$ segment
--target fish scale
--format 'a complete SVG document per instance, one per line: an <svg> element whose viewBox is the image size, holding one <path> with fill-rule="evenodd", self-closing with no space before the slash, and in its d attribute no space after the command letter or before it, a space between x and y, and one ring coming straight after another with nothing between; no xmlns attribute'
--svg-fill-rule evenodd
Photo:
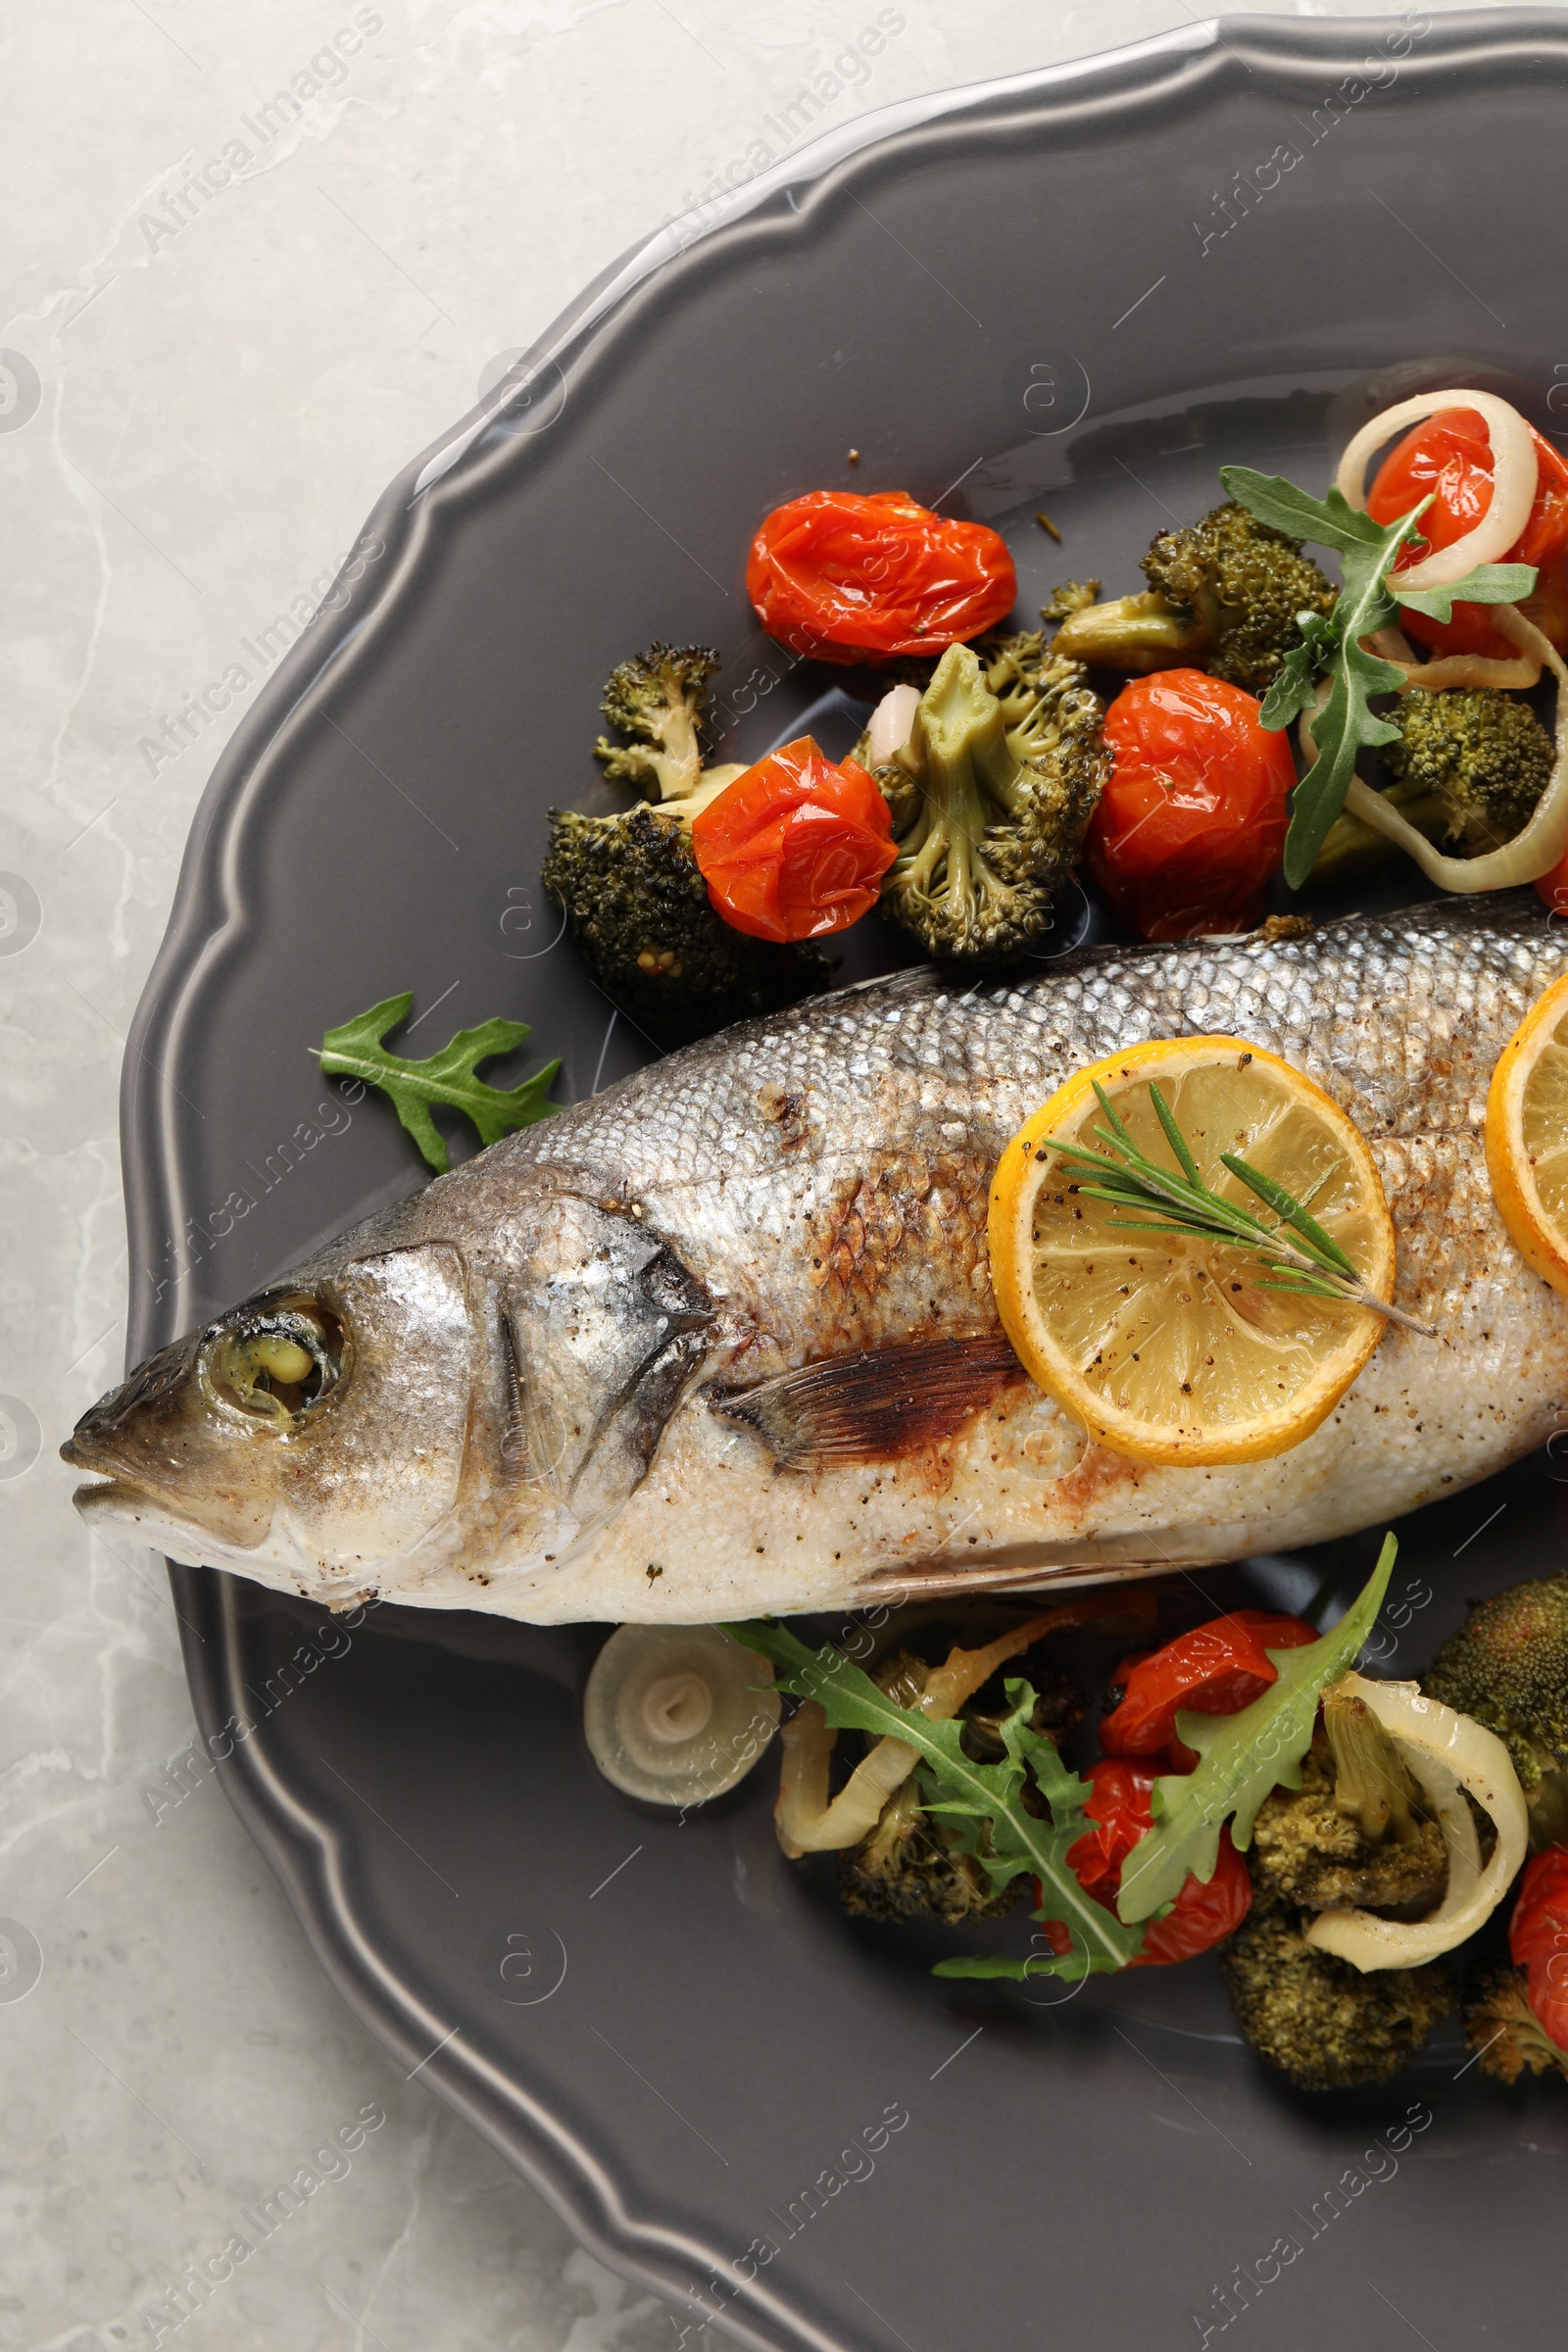
<svg viewBox="0 0 1568 2352"><path fill-rule="evenodd" d="M1568 1393L1568 1306L1513 1250L1492 1206L1481 1131L1495 1057L1531 1004L1568 966L1568 935L1524 892L1335 921L1309 932L1079 952L1037 973L961 988L938 966L907 970L719 1034L499 1145L319 1252L286 1282L368 1319L344 1397L284 1447L251 1445L240 1472L200 1421L197 1334L185 1372L104 1400L82 1423L71 1457L120 1482L84 1506L136 1521L146 1539L342 1606L364 1593L537 1619L687 1619L838 1606L891 1593L1088 1580L1314 1543L1391 1517L1481 1479L1543 1442L1563 1418ZM1207 1032L1240 1035L1304 1070L1360 1126L1380 1166L1399 1241L1397 1303L1440 1326L1436 1343L1390 1327L1366 1368L1319 1430L1282 1457L1218 1469L1148 1467L1102 1449L1010 1365L990 1293L985 1227L989 1181L1003 1145L1076 1068L1146 1040ZM792 1378L820 1366L852 1371L884 1453L834 1454L833 1380L791 1421ZM940 1423L899 1422L920 1384L989 1366ZM407 1443L360 1426L374 1380ZM408 1400L466 1395L434 1437ZM180 1418L180 1446L144 1437L157 1415Z"/></svg>

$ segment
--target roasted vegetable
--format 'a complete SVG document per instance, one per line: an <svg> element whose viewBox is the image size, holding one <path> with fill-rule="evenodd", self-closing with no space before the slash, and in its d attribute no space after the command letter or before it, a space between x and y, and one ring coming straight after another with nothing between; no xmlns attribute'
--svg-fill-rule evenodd
<svg viewBox="0 0 1568 2352"><path fill-rule="evenodd" d="M1366 1973L1305 1941L1298 1916L1286 1908L1259 1905L1241 1928L1220 1961L1244 2039L1301 2089L1326 2090L1388 2081L1417 2054L1452 2003L1452 1980L1444 1962Z"/></svg>
<svg viewBox="0 0 1568 2352"><path fill-rule="evenodd" d="M1497 1735L1510 1753L1531 1810L1534 1842L1541 1843L1561 1838L1568 1809L1568 1574L1560 1573L1513 1587L1476 1606L1466 1624L1444 1644L1420 1684L1424 1693L1475 1718Z"/></svg>
<svg viewBox="0 0 1568 2352"><path fill-rule="evenodd" d="M965 1851L956 1824L925 1811L917 1783L911 1779L894 1793L869 1837L840 1858L840 1894L846 1911L886 1921L939 1920L947 1924L1001 1917L1013 1908L1020 1888L1018 1880L996 1890L979 1859ZM1017 1667L1039 1690L1031 1727L1057 1742L1083 1714L1083 1695L1075 1678L1035 1650L1023 1655ZM1000 1669L959 1707L965 1751L988 1763L1006 1758L1002 1727L1012 1713ZM879 1663L872 1678L901 1707L916 1705L926 1686L930 1667L914 1653L901 1648Z"/></svg>
<svg viewBox="0 0 1568 2352"><path fill-rule="evenodd" d="M1530 705L1490 687L1433 692L1413 687L1391 713L1400 731L1399 740L1384 748L1385 761L1405 790L1437 801L1442 816L1431 826L1416 812L1420 800L1403 812L1424 831L1479 850L1492 848L1516 834L1534 811L1551 774L1555 755L1551 739Z"/></svg>
<svg viewBox="0 0 1568 2352"><path fill-rule="evenodd" d="M861 1844L840 1855L840 1897L847 1913L892 1923L935 1920L950 1925L1002 1917L1015 1905L1023 1882L1015 1881L996 1891L980 1862L962 1850L952 1827L926 1813L912 1779L891 1798L876 1828Z"/></svg>
<svg viewBox="0 0 1568 2352"><path fill-rule="evenodd" d="M1250 1861L1259 1896L1310 1911L1349 1906L1416 1916L1440 1902L1447 1879L1447 1857L1441 1829L1420 1807L1418 1793L1394 1755L1379 1759L1378 1793L1396 1795L1398 1810L1382 1834L1370 1835L1356 1812L1357 1788L1341 1778L1328 1733L1319 1730L1303 1761L1300 1789L1276 1789L1259 1808Z"/></svg>
<svg viewBox="0 0 1568 2352"><path fill-rule="evenodd" d="M677 815L643 805L604 818L552 810L550 848L541 872L546 888L565 908L576 944L596 980L612 1002L637 1018L662 1023L716 1026L790 1004L828 987L832 970L818 950L808 946L778 946L747 936L725 924L712 909L687 829Z"/></svg>
<svg viewBox="0 0 1568 2352"><path fill-rule="evenodd" d="M606 685L602 708L608 721L631 740L619 746L601 736L594 746L595 757L604 762L608 781L631 784L662 801L686 799L697 789L702 762L700 729L708 684L719 661L713 650L696 646L677 648L657 641L646 653L618 664Z"/></svg>
<svg viewBox="0 0 1568 2352"><path fill-rule="evenodd" d="M690 821L745 771L735 764L702 768L700 739L704 695L717 657L705 648L658 645L615 668L605 690L604 715L632 740L618 747L601 736L594 749L612 781L632 783L661 797L606 817L553 809L542 880L565 912L576 944L596 982L615 1004L637 1019L683 1028L710 1028L785 1005L827 987L831 969L817 950L750 938L726 924L714 910L692 845Z"/></svg>
<svg viewBox="0 0 1568 2352"><path fill-rule="evenodd" d="M1547 2034L1530 2003L1526 1972L1510 1962L1502 1962L1481 1975L1466 1996L1463 2015L1466 2043L1477 2055L1480 2071L1512 2085L1526 2070L1537 2076L1553 2069L1568 2077L1568 2052Z"/></svg>
<svg viewBox="0 0 1568 2352"><path fill-rule="evenodd" d="M1472 854L1485 853L1515 837L1534 812L1548 783L1555 759L1551 738L1528 704L1492 688L1459 688L1435 692L1413 687L1388 714L1400 730L1399 739L1384 747L1383 757L1395 779L1384 798L1427 839ZM1395 855L1396 844L1348 811L1338 818L1326 836L1310 879L1331 883L1370 869Z"/></svg>
<svg viewBox="0 0 1568 2352"><path fill-rule="evenodd" d="M1083 669L1045 650L1039 632L992 642L982 658L967 646L950 646L921 697L907 742L874 771L891 808L899 855L883 885L882 909L935 957L981 962L1004 958L1042 941L1051 930L1054 902L1068 878L1108 767L1101 730L1104 708L1083 683Z"/></svg>
<svg viewBox="0 0 1568 2352"><path fill-rule="evenodd" d="M1328 614L1337 593L1315 564L1301 553L1301 542L1257 521L1243 506L1227 501L1194 525L1159 533L1141 563L1151 586L1148 592L1070 611L1054 641L1057 654L1092 664L1141 674L1170 666L1195 665L1254 694L1261 694L1276 676L1286 654L1301 640L1300 612ZM1072 583L1054 600L1058 610Z"/></svg>

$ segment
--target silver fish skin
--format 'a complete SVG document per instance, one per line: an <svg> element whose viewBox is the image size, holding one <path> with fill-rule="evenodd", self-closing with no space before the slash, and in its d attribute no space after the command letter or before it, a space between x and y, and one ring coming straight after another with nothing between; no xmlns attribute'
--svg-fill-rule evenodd
<svg viewBox="0 0 1568 2352"><path fill-rule="evenodd" d="M1568 1302L1528 1270L1492 1204L1482 1145L1487 1089L1497 1054L1531 1004L1568 968L1568 937L1525 892L1344 919L1308 932L1081 953L1033 977L963 985L926 965L725 1031L497 1146L319 1251L267 1294L165 1350L86 1415L64 1452L105 1482L79 1491L78 1505L184 1560L220 1566L341 1608L367 1595L534 1620L689 1621L856 1605L904 1592L1081 1582L1310 1544L1389 1519L1480 1480L1544 1442L1568 1404ZM1397 1303L1439 1327L1436 1342L1388 1326L1370 1363L1326 1423L1283 1457L1219 1469L1146 1467L1102 1448L1018 1374L1000 1337L985 1256L988 1184L1004 1144L1069 1074L1146 1038L1234 1034L1279 1054L1322 1086L1368 1137L1398 1230ZM319 1395L236 1405L232 1348L301 1307L326 1335ZM935 1380L935 1418L901 1417L902 1406Z"/></svg>

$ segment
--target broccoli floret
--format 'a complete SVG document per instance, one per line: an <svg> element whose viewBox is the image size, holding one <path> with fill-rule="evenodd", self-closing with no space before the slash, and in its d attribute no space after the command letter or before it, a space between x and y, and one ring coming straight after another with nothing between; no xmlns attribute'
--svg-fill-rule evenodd
<svg viewBox="0 0 1568 2352"><path fill-rule="evenodd" d="M1221 1965L1244 2039L1301 2089L1326 2090L1388 2081L1416 2055L1447 2011L1453 1996L1452 1980L1442 1962L1365 1973L1305 1941L1298 1916L1286 1909L1256 1906L1222 1955Z"/></svg>
<svg viewBox="0 0 1568 2352"><path fill-rule="evenodd" d="M1529 705L1493 689L1412 690L1388 714L1401 733L1382 754L1395 780L1382 797L1429 840L1471 854L1481 854L1513 837L1529 819L1548 783L1556 753L1551 738ZM1340 881L1374 868L1395 855L1396 845L1357 816L1344 812L1331 827L1311 873L1313 883Z"/></svg>
<svg viewBox="0 0 1568 2352"><path fill-rule="evenodd" d="M981 1863L961 1849L956 1829L940 1817L926 1814L912 1777L891 1797L870 1837L840 1856L840 1895L847 1912L890 1922L936 1920L951 1924L1003 1917L1012 1909L1023 1887L1020 1880L997 1892ZM1013 1711L1004 1690L1005 1681L1022 1675L1038 1692L1031 1727L1059 1741L1083 1715L1084 1695L1077 1679L1035 1649L1010 1662L965 1701L959 1711L965 1750L978 1761L996 1761L1005 1753L999 1726ZM930 1670L923 1659L902 1647L882 1659L872 1673L877 1686L902 1706L917 1704Z"/></svg>
<svg viewBox="0 0 1568 2352"><path fill-rule="evenodd" d="M1032 634L994 642L988 658L1004 701L993 690L976 650L956 644L945 653L920 702L908 743L875 776L890 805L900 854L883 884L882 909L934 956L969 961L1002 959L1044 938L1051 926L1053 902L1068 878L1109 766L1102 733L1103 706L1084 685L1081 665L1061 661Z"/></svg>
<svg viewBox="0 0 1568 2352"><path fill-rule="evenodd" d="M846 1912L894 1924L935 1919L950 1925L1003 1917L1014 1906L1023 1883L1016 1882L996 1893L982 1865L958 1847L949 1825L925 1813L912 1779L891 1798L870 1838L839 1857L840 1897Z"/></svg>
<svg viewBox="0 0 1568 2352"><path fill-rule="evenodd" d="M550 813L550 846L541 873L546 888L565 909L575 942L596 980L615 1004L635 1017L673 1026L715 1025L776 1009L829 987L832 969L819 951L808 945L783 946L747 936L725 924L712 909L687 827L676 814L645 805L602 818L557 810Z"/></svg>
<svg viewBox="0 0 1568 2352"><path fill-rule="evenodd" d="M1401 739L1385 747L1384 760L1397 780L1440 803L1444 837L1478 851L1491 849L1517 833L1531 816L1544 790L1555 760L1552 740L1530 706L1495 689L1452 689L1435 692L1413 687L1392 713Z"/></svg>
<svg viewBox="0 0 1568 2352"><path fill-rule="evenodd" d="M1040 608L1043 619L1063 621L1073 614L1093 607L1098 601L1102 583L1098 578L1085 581L1069 580L1058 584L1053 592L1050 601Z"/></svg>
<svg viewBox="0 0 1568 2352"><path fill-rule="evenodd" d="M715 651L696 646L677 648L656 642L645 654L618 664L607 684L602 707L606 719L632 741L620 747L600 736L594 747L596 757L604 762L608 780L629 784L663 801L684 799L697 787L701 765L699 733L708 682L719 663Z"/></svg>
<svg viewBox="0 0 1568 2352"><path fill-rule="evenodd" d="M1335 1741L1320 1728L1303 1761L1300 1789L1275 1788L1258 1811L1249 1862L1258 1895L1310 1911L1349 1906L1420 1917L1441 1901L1447 1880L1447 1854L1442 1831L1434 1820L1422 1817L1418 1795L1390 1742L1361 1701L1349 1701L1360 1717L1343 1725ZM1379 1734L1381 1747L1374 1753L1365 1727ZM1349 1770L1336 1766L1342 1750Z"/></svg>
<svg viewBox="0 0 1568 2352"><path fill-rule="evenodd" d="M1057 653L1088 663L1142 674L1177 664L1198 664L1222 679L1260 696L1272 682L1287 653L1301 640L1300 612L1329 613L1338 592L1297 541L1260 523L1246 509L1227 501L1194 525L1158 534L1141 563L1151 586L1148 592L1070 612L1054 641Z"/></svg>
<svg viewBox="0 0 1568 2352"><path fill-rule="evenodd" d="M1561 1573L1520 1584L1477 1605L1465 1625L1443 1645L1420 1683L1425 1694L1477 1719L1500 1738L1509 1750L1531 1810L1538 1842L1554 1840L1562 1833L1552 1825L1560 1818L1568 1761L1568 1574Z"/></svg>
<svg viewBox="0 0 1568 2352"><path fill-rule="evenodd" d="M679 1029L710 1028L781 1007L828 987L832 968L817 949L760 941L729 926L714 911L692 846L691 818L743 771L735 764L702 768L699 737L706 688L718 657L706 648L658 645L618 666L606 686L605 716L635 740L618 748L600 738L594 749L611 779L657 789L659 800L608 817L550 811L550 844L541 874L546 888L565 910L575 943L599 986L630 1015Z"/></svg>
<svg viewBox="0 0 1568 2352"><path fill-rule="evenodd" d="M1487 1971L1467 1992L1463 2013L1466 2043L1477 2053L1480 2071L1512 2085L1526 2069L1536 2076L1553 2068L1568 2076L1568 2053L1545 2033L1529 2002L1525 1971L1505 1962Z"/></svg>

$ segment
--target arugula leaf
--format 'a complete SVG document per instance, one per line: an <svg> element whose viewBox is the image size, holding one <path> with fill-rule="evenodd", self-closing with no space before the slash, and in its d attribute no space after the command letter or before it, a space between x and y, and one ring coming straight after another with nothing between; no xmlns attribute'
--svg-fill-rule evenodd
<svg viewBox="0 0 1568 2352"><path fill-rule="evenodd" d="M1050 1975L1071 1981L1123 1968L1136 1953L1144 1937L1142 1925L1130 1929L1084 1891L1064 1856L1088 1825L1083 1810L1092 1789L1063 1764L1053 1742L1029 1727L1036 1695L1026 1681L1008 1680L1004 1686L1013 1710L1000 1729L1007 1756L1004 1763L977 1764L963 1752L959 1721L933 1721L917 1709L902 1709L841 1652L828 1645L812 1652L783 1626L753 1622L723 1629L775 1664L777 1690L820 1702L831 1726L897 1738L918 1750L920 1792L927 1809L954 1818L962 1848L984 1867L996 1891L1024 1874L1040 1880L1046 1897L1035 1918L1064 1923L1072 1939L1069 1952L1013 1962L974 1956L943 1961L934 1973L944 1976ZM1051 1807L1052 1820L1040 1821L1020 1802L1028 1769Z"/></svg>
<svg viewBox="0 0 1568 2352"><path fill-rule="evenodd" d="M1259 521L1290 536L1334 548L1342 554L1381 545L1388 531L1363 511L1352 508L1335 486L1320 501L1280 475L1266 475L1244 466L1221 466L1220 479L1228 497L1247 508ZM1396 525L1402 536L1414 514ZM1420 514L1431 501L1429 497L1415 513Z"/></svg>
<svg viewBox="0 0 1568 2352"><path fill-rule="evenodd" d="M1276 1683L1250 1706L1233 1715L1217 1716L1182 1711L1176 1717L1177 1738L1201 1755L1192 1774L1158 1778L1152 1797L1152 1825L1123 1864L1118 1906L1122 1920L1141 1923L1178 1895L1190 1873L1206 1882L1215 1870L1221 1827L1231 1818L1235 1845L1246 1850L1260 1804L1274 1787L1300 1788L1300 1760L1310 1742L1320 1691L1352 1667L1370 1634L1390 1581L1398 1542L1389 1534L1367 1586L1335 1627L1315 1642L1295 1649L1267 1651L1279 1671Z"/></svg>
<svg viewBox="0 0 1568 2352"><path fill-rule="evenodd" d="M1302 633L1300 643L1288 652L1263 698L1259 714L1261 723L1272 732L1283 729L1303 710L1314 708L1317 675L1332 660L1338 641L1334 615L1305 611L1297 616Z"/></svg>
<svg viewBox="0 0 1568 2352"><path fill-rule="evenodd" d="M1298 890L1308 878L1325 836L1342 810L1360 749L1393 742L1400 730L1371 710L1370 697L1399 688L1404 672L1368 650L1363 641L1396 619L1401 604L1447 622L1455 600L1483 603L1514 602L1535 587L1533 566L1484 564L1447 588L1395 594L1389 576L1400 549L1413 538L1430 497L1390 525L1380 525L1332 487L1320 501L1280 476L1233 465L1219 469L1225 492L1267 526L1334 549L1341 555L1343 587L1330 615L1301 614L1302 643L1287 656L1260 708L1262 726L1277 732L1314 705L1319 676L1331 683L1325 705L1307 723L1318 756L1296 790L1284 856L1285 879Z"/></svg>
<svg viewBox="0 0 1568 2352"><path fill-rule="evenodd" d="M442 1050L422 1060L409 1060L388 1053L381 1040L409 1014L414 999L410 992L387 1000L326 1033L318 1054L323 1074L353 1076L387 1094L402 1123L432 1169L445 1174L451 1165L448 1148L430 1116L433 1104L457 1108L472 1122L485 1146L548 1116L557 1107L544 1098L562 1064L559 1059L512 1090L494 1089L473 1075L479 1061L514 1051L532 1034L527 1024L495 1017L475 1028L459 1031Z"/></svg>
<svg viewBox="0 0 1568 2352"><path fill-rule="evenodd" d="M1450 620L1454 601L1480 603L1517 603L1534 591L1538 576L1537 566L1522 564L1480 564L1448 586L1422 590L1400 590L1397 602L1445 624Z"/></svg>

